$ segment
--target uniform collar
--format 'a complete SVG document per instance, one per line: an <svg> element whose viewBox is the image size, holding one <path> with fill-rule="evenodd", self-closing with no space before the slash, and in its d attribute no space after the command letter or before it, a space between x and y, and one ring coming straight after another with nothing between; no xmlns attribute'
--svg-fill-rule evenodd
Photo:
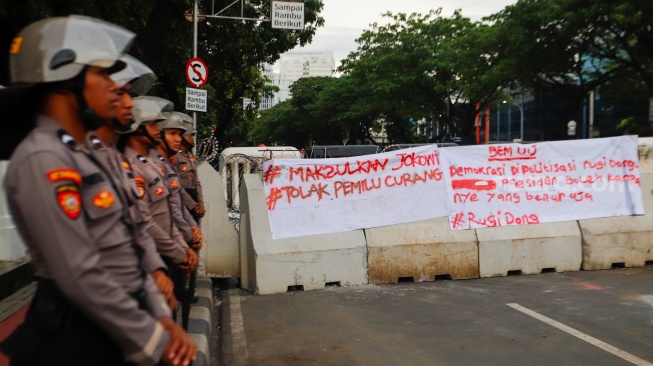
<svg viewBox="0 0 653 366"><path fill-rule="evenodd" d="M83 150L88 151L104 149L106 147L97 136L97 134L93 131L89 132L85 135L84 144L79 146L74 140L73 137L64 130L59 123L47 116L43 115L39 115L37 119L37 127L45 132L56 134L61 139L62 143L75 150Z"/></svg>

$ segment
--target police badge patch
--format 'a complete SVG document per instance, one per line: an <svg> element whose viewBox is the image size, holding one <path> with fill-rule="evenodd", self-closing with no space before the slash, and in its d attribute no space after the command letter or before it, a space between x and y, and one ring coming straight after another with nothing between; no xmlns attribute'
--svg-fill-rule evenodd
<svg viewBox="0 0 653 366"><path fill-rule="evenodd" d="M60 207L64 213L70 218L74 220L78 217L81 211L81 196L79 192L78 187L74 185L63 185L56 188L56 196Z"/></svg>

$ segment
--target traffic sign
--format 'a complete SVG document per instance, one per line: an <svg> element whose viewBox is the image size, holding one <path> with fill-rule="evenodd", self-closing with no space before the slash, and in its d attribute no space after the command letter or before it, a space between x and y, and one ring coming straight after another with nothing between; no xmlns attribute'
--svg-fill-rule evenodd
<svg viewBox="0 0 653 366"><path fill-rule="evenodd" d="M304 2L278 1L271 1L271 28L284 29L305 30L305 17Z"/></svg>
<svg viewBox="0 0 653 366"><path fill-rule="evenodd" d="M186 87L186 110L192 111L203 112L207 112L208 91L203 89L196 89Z"/></svg>
<svg viewBox="0 0 653 366"><path fill-rule="evenodd" d="M205 62L199 58L193 58L188 61L186 68L186 77L189 84L195 88L202 88L206 83L208 79L208 70L207 66Z"/></svg>

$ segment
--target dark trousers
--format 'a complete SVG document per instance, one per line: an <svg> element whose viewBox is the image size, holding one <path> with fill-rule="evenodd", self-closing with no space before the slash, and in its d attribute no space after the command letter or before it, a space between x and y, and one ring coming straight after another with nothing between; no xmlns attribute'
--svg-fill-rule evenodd
<svg viewBox="0 0 653 366"><path fill-rule="evenodd" d="M173 283L174 287L174 295L178 302L182 302L184 295L184 289L186 285L186 272L179 267L170 257L162 256L163 261L167 265L168 269L168 275Z"/></svg>
<svg viewBox="0 0 653 366"><path fill-rule="evenodd" d="M190 296L194 296L195 292L196 284L197 270L193 270L190 274L189 283L189 290ZM197 202L198 198L197 190L194 188L185 188L186 192L191 196L191 198ZM196 212L193 208L190 212L192 216L198 225L199 228L200 222L200 218ZM197 255L199 255L196 250Z"/></svg>
<svg viewBox="0 0 653 366"><path fill-rule="evenodd" d="M0 344L0 349L9 357L11 366L95 365L106 366L131 365L124 361L121 349L107 334L69 303L51 280L40 279L33 299L24 321L5 341Z"/></svg>

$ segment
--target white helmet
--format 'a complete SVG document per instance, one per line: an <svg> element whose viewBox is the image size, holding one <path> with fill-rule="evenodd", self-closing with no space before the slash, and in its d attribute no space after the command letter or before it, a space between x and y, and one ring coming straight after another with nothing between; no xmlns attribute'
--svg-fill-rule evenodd
<svg viewBox="0 0 653 366"><path fill-rule="evenodd" d="M69 80L75 77L87 66L95 66L109 69L110 73L116 72L125 67L125 63L119 60L130 46L135 36L132 32L113 24L98 19L76 15L50 18L33 23L22 30L14 39L10 48L10 75L12 83L40 83Z"/></svg>
<svg viewBox="0 0 653 366"><path fill-rule="evenodd" d="M153 85L156 80L156 77L153 71L147 66L140 61L129 55L125 55L120 60L126 63L126 67L122 70L110 76L116 84L118 88L122 88L125 84L132 84L132 94L139 96L146 95Z"/></svg>

